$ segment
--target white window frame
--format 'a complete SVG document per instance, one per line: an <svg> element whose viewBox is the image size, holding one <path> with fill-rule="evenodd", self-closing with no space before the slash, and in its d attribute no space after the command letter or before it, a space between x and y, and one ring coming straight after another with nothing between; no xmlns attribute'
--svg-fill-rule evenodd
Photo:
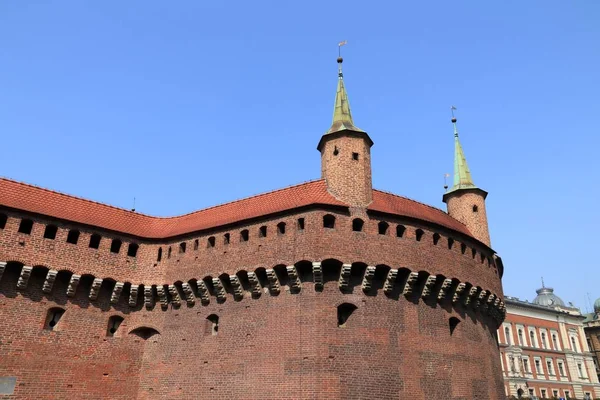
<svg viewBox="0 0 600 400"><path fill-rule="evenodd" d="M558 359L557 362L559 376L564 377L566 377L565 363L564 362L562 359Z"/></svg>
<svg viewBox="0 0 600 400"><path fill-rule="evenodd" d="M538 347L537 342L537 332L535 327L528 327L528 339L530 343L530 347L536 348ZM531 340L531 332L533 332L533 343Z"/></svg>
<svg viewBox="0 0 600 400"><path fill-rule="evenodd" d="M544 329L539 329L540 337L540 345L542 349L549 349L548 344L548 335L546 330Z"/></svg>
<svg viewBox="0 0 600 400"><path fill-rule="evenodd" d="M512 326L511 324L503 324L503 327L505 339L505 344L509 345L510 346L515 344L513 337ZM508 329L508 332L509 334L507 338L506 334L506 329Z"/></svg>
<svg viewBox="0 0 600 400"><path fill-rule="evenodd" d="M549 376L553 376L555 375L554 372L553 363L551 358L546 358L545 360L548 373Z"/></svg>
<svg viewBox="0 0 600 400"><path fill-rule="evenodd" d="M553 349L557 351L561 351L562 349L560 341L560 337L557 331L550 331L551 338Z"/></svg>
<svg viewBox="0 0 600 400"><path fill-rule="evenodd" d="M570 390L563 390L564 394L564 397L568 400L570 400L571 396L571 394Z"/></svg>
<svg viewBox="0 0 600 400"><path fill-rule="evenodd" d="M540 357L534 357L534 366L537 376L545 376L544 372L544 368L542 360ZM540 367L538 371L538 361Z"/></svg>
<svg viewBox="0 0 600 400"><path fill-rule="evenodd" d="M523 356L522 361L523 365L523 369L525 373L531 373L531 369L529 357L527 356Z"/></svg>
<svg viewBox="0 0 600 400"><path fill-rule="evenodd" d="M547 391L547 389L543 388L540 388L540 398L545 399L543 398L548 398L546 397Z"/></svg>

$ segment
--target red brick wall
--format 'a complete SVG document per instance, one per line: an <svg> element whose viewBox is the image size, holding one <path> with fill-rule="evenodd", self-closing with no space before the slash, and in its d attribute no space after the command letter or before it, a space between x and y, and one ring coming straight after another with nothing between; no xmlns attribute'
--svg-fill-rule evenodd
<svg viewBox="0 0 600 400"><path fill-rule="evenodd" d="M365 265L407 268L468 282L502 296L501 282L490 256L476 242L447 230L402 219L386 218L390 225L387 235L378 234L378 218L365 216L364 232L352 232L352 217L347 214L314 209L169 241L159 244L102 232L103 237L120 237L124 242L120 255L109 253L110 242L105 239L99 250L88 249L89 231L82 227L78 246L65 243L67 226L61 226L56 240L42 239L44 221L37 220L32 235L17 234L19 214L11 213L6 229L0 231L0 261L13 261L84 274L74 298L64 297L70 273L63 273L49 296L41 293L45 269L35 269L25 293L14 291L21 264L10 263L0 283L3 323L0 327L0 376L17 376L16 398L129 398L137 396L141 398L392 398L411 396L416 399L476 396L500 400L504 394L497 346L494 335L498 324L485 314L447 303L382 293L383 280L378 271L374 292L363 294L360 287ZM277 297L265 291L255 300L246 291L244 300L235 302L229 292L225 303L219 303L211 296L210 304L189 306L145 309L141 292L135 309L127 305L128 287L124 289L118 305L108 305L114 282L106 279L97 302L87 298L93 276L138 284L168 284L245 271L326 259L340 260L323 263L326 285L322 292L315 291L311 273L300 276L304 280L300 294L289 294L285 286ZM352 293L341 293L337 286L339 263L353 263ZM42 329L47 310L57 304L66 309L57 332ZM337 326L336 307L346 301L358 307L343 329ZM126 319L119 329L120 337L106 338L107 319L117 313ZM161 333L146 340L128 334L132 329L148 325ZM206 335L206 317L213 313L220 316L218 336ZM330 213L337 217L335 229L323 228L323 215ZM127 242L141 243L136 258L126 256ZM448 323L452 315L462 320L451 337ZM250 229L249 242L240 242L240 230ZM395 237L398 222L407 226L402 238ZM267 238L258 238L259 226L268 226ZM207 237L216 236L216 247L207 249ZM286 234L278 234L276 225L286 221ZM305 230L297 230L297 218L305 218ZM156 256L158 247L163 247L163 261L157 263ZM416 228L426 231L420 242L415 239ZM186 239L186 253L178 253L178 244ZM223 245L223 233L230 232L231 244ZM432 243L435 232L441 235L436 246ZM167 246L172 245L172 257L167 259ZM194 239L199 239L199 250L194 250ZM449 250L448 236L456 240Z"/></svg>
<svg viewBox="0 0 600 400"><path fill-rule="evenodd" d="M459 191L448 196L447 201L448 214L459 221L465 224L474 237L491 247L484 196L478 191L459 190ZM477 211L473 211L473 206L477 206Z"/></svg>

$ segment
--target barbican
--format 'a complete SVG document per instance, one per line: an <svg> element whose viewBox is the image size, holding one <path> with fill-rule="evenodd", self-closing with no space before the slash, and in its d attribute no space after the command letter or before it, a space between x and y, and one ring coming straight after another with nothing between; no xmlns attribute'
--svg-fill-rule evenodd
<svg viewBox="0 0 600 400"><path fill-rule="evenodd" d="M339 57L337 87L332 124L316 145L322 159L320 179L175 217L162 219L7 179L0 179L0 303L3 323L0 328L0 393L19 399L83 398L88 399L285 399L505 399L505 391L496 334L506 315L501 282L503 262L491 247L485 205L487 193L474 184L458 137L457 122L453 117L455 155L453 184L443 196L447 211L371 187L371 137L353 122Z"/></svg>

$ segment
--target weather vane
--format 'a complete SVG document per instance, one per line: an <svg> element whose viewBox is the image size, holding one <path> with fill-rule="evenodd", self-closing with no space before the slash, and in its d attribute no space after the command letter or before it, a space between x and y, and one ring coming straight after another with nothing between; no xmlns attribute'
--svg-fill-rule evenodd
<svg viewBox="0 0 600 400"><path fill-rule="evenodd" d="M451 108L451 110L452 118L455 119L454 110L458 109L456 107L452 105Z"/></svg>
<svg viewBox="0 0 600 400"><path fill-rule="evenodd" d="M341 57L341 47L347 44L347 41L345 40L338 43L338 57L342 58Z"/></svg>

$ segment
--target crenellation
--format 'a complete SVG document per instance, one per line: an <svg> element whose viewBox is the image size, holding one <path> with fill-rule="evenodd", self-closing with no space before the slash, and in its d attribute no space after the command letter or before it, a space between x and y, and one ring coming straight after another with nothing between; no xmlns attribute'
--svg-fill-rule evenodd
<svg viewBox="0 0 600 400"><path fill-rule="evenodd" d="M111 295L110 302L112 304L117 304L119 301L120 296L124 286L124 283L120 282L117 282L114 287Z"/></svg>
<svg viewBox="0 0 600 400"><path fill-rule="evenodd" d="M301 282L298 275L295 265L291 265L286 267L287 275L288 273L290 290L293 293L299 293L301 290Z"/></svg>
<svg viewBox="0 0 600 400"><path fill-rule="evenodd" d="M365 271L361 287L362 287L362 291L366 293L370 291L372 287L372 282L375 275L376 267L372 266L368 266Z"/></svg>
<svg viewBox="0 0 600 400"><path fill-rule="evenodd" d="M43 284L42 289L43 292L48 294L52 292L52 289L58 273L58 271L54 270L48 270L47 275Z"/></svg>
<svg viewBox="0 0 600 400"><path fill-rule="evenodd" d="M89 299L93 301L95 301L98 297L101 285L102 285L103 279L99 278L95 278L92 283L92 284L89 295Z"/></svg>
<svg viewBox="0 0 600 400"><path fill-rule="evenodd" d="M74 297L81 278L81 275L75 274L73 274L70 279L69 283L67 287L67 291L66 293L68 297Z"/></svg>
<svg viewBox="0 0 600 400"><path fill-rule="evenodd" d="M30 276L32 271L32 267L27 266L23 266L17 283L17 289L21 290L25 290L27 287Z"/></svg>

